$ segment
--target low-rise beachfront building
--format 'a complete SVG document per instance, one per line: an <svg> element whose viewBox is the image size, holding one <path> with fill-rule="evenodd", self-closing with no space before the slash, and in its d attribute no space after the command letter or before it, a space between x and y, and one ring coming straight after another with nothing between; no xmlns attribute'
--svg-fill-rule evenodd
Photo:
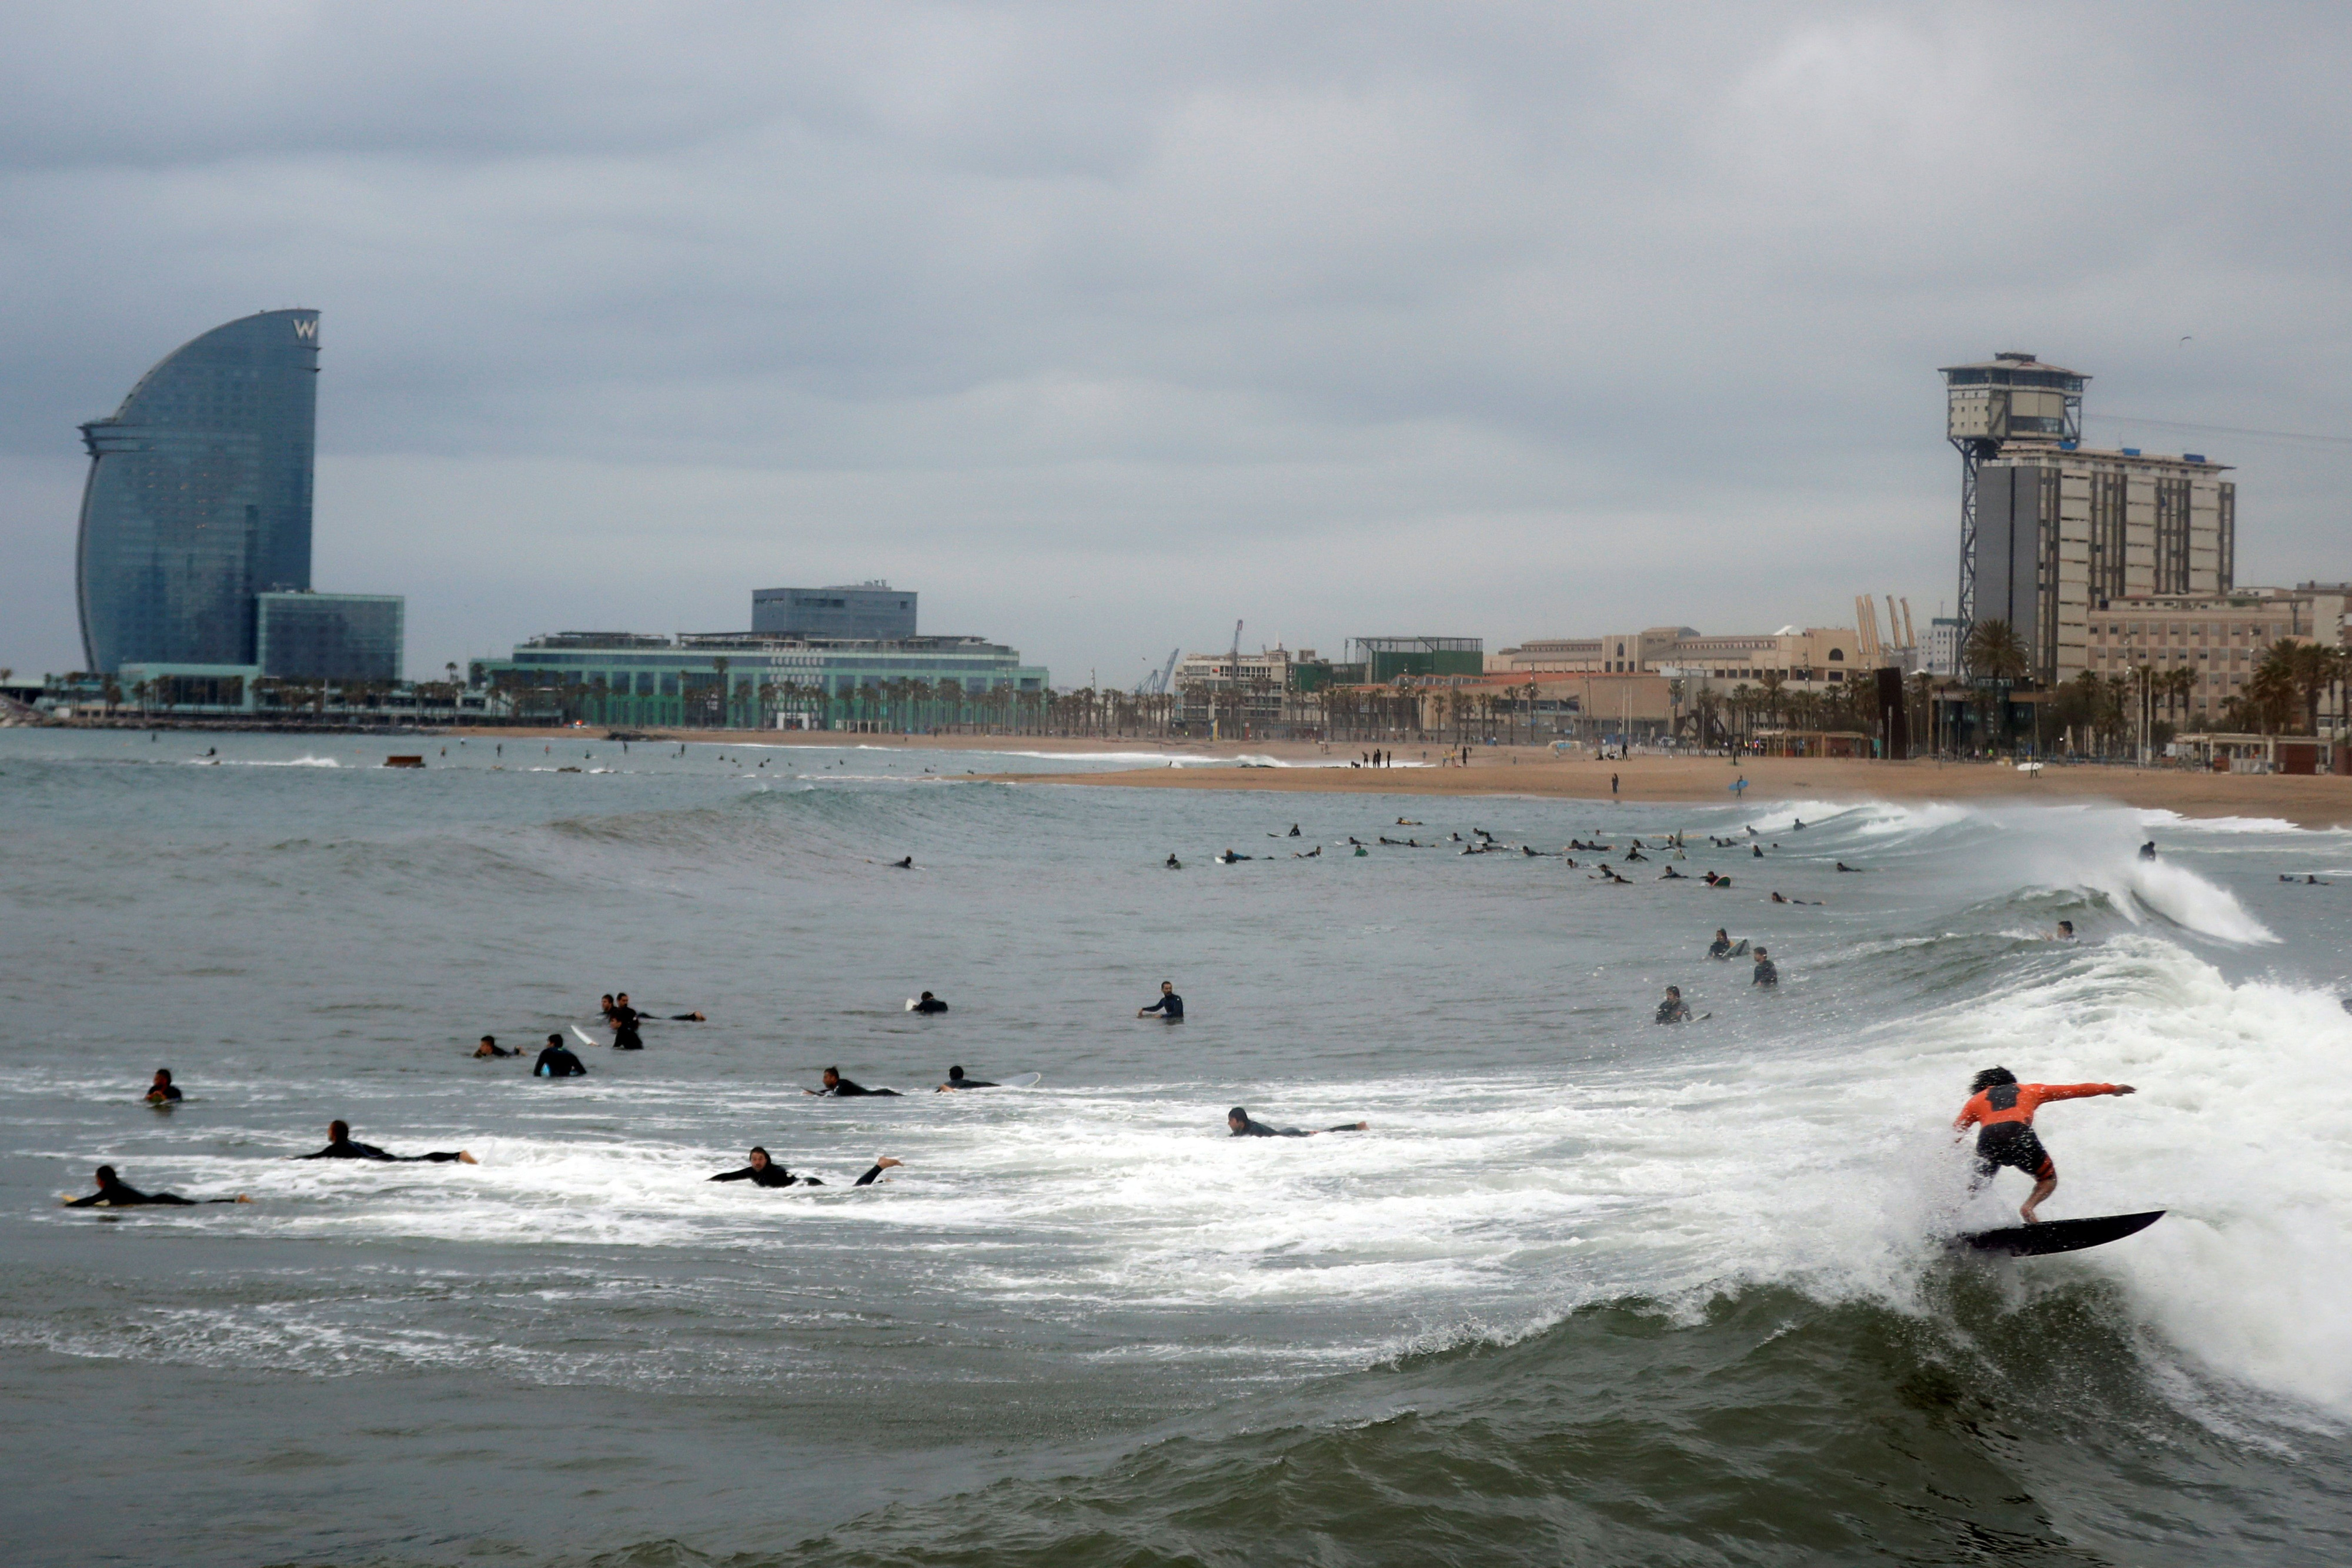
<svg viewBox="0 0 2352 1568"><path fill-rule="evenodd" d="M1034 704L1051 694L1048 670L1024 664L1018 650L975 636L915 636L888 640L837 639L751 632L651 634L565 631L532 638L504 659L478 659L469 665L469 685L499 693L518 718L541 717L623 727L779 727L898 733L1008 720L1024 700Z"/></svg>
<svg viewBox="0 0 2352 1568"><path fill-rule="evenodd" d="M2249 679L2272 647L2283 641L2344 646L2347 609L2352 609L2352 585L2311 583L2291 589L2248 587L2222 593L2120 596L2099 601L2087 615L2085 668L2105 677L2187 670L2193 677L2176 699L2196 723L2210 722L2231 697L2243 697ZM2344 721L2337 706L2332 727L2323 707L2323 727L2335 728Z"/></svg>
<svg viewBox="0 0 2352 1568"><path fill-rule="evenodd" d="M1741 685L1758 685L1772 675L1788 690L1825 690L1843 683L1861 664L1857 634L1848 628L1785 628L1769 634L1706 635L1688 626L1668 626L1596 637L1533 640L1486 657L1488 674L1507 675L1564 674L1655 674L1727 690Z"/></svg>

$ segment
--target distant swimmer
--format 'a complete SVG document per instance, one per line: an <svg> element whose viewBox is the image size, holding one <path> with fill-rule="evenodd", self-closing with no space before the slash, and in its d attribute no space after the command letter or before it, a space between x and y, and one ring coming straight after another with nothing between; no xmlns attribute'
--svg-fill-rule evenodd
<svg viewBox="0 0 2352 1568"><path fill-rule="evenodd" d="M749 1152L749 1163L741 1168L714 1175L708 1178L711 1182L749 1181L761 1187L820 1186L825 1185L820 1178L810 1176L795 1176L772 1160L765 1147L754 1146ZM903 1162L892 1156L877 1155L874 1164L853 1186L861 1186L872 1185L885 1169L899 1166Z"/></svg>
<svg viewBox="0 0 2352 1568"><path fill-rule="evenodd" d="M2107 1095L2127 1095L2137 1092L2132 1085L2093 1082L2062 1085L2021 1083L2006 1068L1995 1067L1976 1073L1970 1083L1972 1094L1954 1122L1956 1133L1964 1136L1970 1124L1979 1126L1976 1171L1969 1186L1972 1193L1980 1189L2006 1165L2030 1176L2036 1184L2019 1211L2026 1224L2038 1223L2037 1207L2052 1195L2059 1182L2056 1168L2032 1125L2036 1109L2049 1102Z"/></svg>
<svg viewBox="0 0 2352 1568"><path fill-rule="evenodd" d="M2279 880L2284 883L2301 885L2332 885L2332 883L2318 879L2315 874L2308 873L2299 878L2290 873L2280 873Z"/></svg>
<svg viewBox="0 0 2352 1568"><path fill-rule="evenodd" d="M1171 852L1167 857L1164 862L1164 869L1182 869L1181 863L1177 855Z"/></svg>
<svg viewBox="0 0 2352 1568"><path fill-rule="evenodd" d="M477 1058L497 1058L518 1057L522 1053L520 1048L510 1050L499 1046L493 1035L485 1034L480 1040L476 1050L472 1054Z"/></svg>
<svg viewBox="0 0 2352 1568"><path fill-rule="evenodd" d="M841 1097L898 1097L898 1092L889 1089L868 1089L843 1077L836 1067L828 1066L822 1074L823 1088L817 1089L803 1089L804 1094Z"/></svg>
<svg viewBox="0 0 2352 1568"><path fill-rule="evenodd" d="M330 1142L326 1147L310 1154L292 1157L299 1159L354 1159L396 1163L479 1163L467 1151L434 1152L407 1156L395 1155L377 1146L352 1140L347 1122L338 1119L330 1124Z"/></svg>
<svg viewBox="0 0 2352 1568"><path fill-rule="evenodd" d="M1184 1017L1184 1004L1181 998L1174 990L1171 981L1163 980L1160 995L1154 1002L1138 1010L1137 1017L1143 1018L1156 1014L1168 1022L1181 1021Z"/></svg>
<svg viewBox="0 0 2352 1568"><path fill-rule="evenodd" d="M1354 857L1368 857L1368 849L1360 843L1357 843L1354 848L1352 853Z"/></svg>
<svg viewBox="0 0 2352 1568"><path fill-rule="evenodd" d="M1638 844L1630 849L1622 858L1627 862L1642 862L1647 858L1642 852Z"/></svg>
<svg viewBox="0 0 2352 1568"><path fill-rule="evenodd" d="M1776 967L1769 956L1766 949L1759 946L1753 949L1754 963L1751 979L1751 985L1776 988L1779 977Z"/></svg>
<svg viewBox="0 0 2352 1568"><path fill-rule="evenodd" d="M1302 836L1300 826L1295 822L1290 828L1286 836L1294 838Z"/></svg>
<svg viewBox="0 0 2352 1568"><path fill-rule="evenodd" d="M919 998L909 1010L920 1014L929 1015L944 1014L950 1010L947 1003L936 998L932 992L924 990Z"/></svg>
<svg viewBox="0 0 2352 1568"><path fill-rule="evenodd" d="M149 1193L142 1191L121 1181L112 1165L101 1165L94 1170L98 1191L79 1198L66 1200L64 1206L73 1207L123 1207L145 1206L192 1207L207 1204L249 1203L249 1198L242 1194L230 1197L194 1199L165 1192Z"/></svg>
<svg viewBox="0 0 2352 1568"><path fill-rule="evenodd" d="M889 862L890 866L895 869L914 869L914 863L910 853L898 861Z"/></svg>
<svg viewBox="0 0 2352 1568"><path fill-rule="evenodd" d="M1369 1121L1360 1121L1323 1129L1305 1130L1295 1128L1276 1128L1252 1120L1245 1108L1236 1105L1228 1112L1229 1134L1234 1136L1267 1137L1303 1137L1316 1135L1320 1133L1369 1130Z"/></svg>
<svg viewBox="0 0 2352 1568"><path fill-rule="evenodd" d="M1414 826L1426 825L1418 820L1409 820L1402 817L1396 820L1395 825Z"/></svg>
<svg viewBox="0 0 2352 1568"><path fill-rule="evenodd" d="M1717 928L1707 950L1707 956L1720 960L1727 960L1732 952L1733 945L1726 928Z"/></svg>
<svg viewBox="0 0 2352 1568"><path fill-rule="evenodd" d="M1760 844L1751 844L1751 851L1752 858L1765 858L1763 849Z"/></svg>
<svg viewBox="0 0 2352 1568"><path fill-rule="evenodd" d="M938 1087L937 1092L942 1092L990 1088L1001 1086L994 1082L979 1080L968 1077L961 1064L949 1069L948 1080Z"/></svg>
<svg viewBox="0 0 2352 1568"><path fill-rule="evenodd" d="M1858 873L1862 868L1853 868L1840 861L1835 862L1835 871L1839 873Z"/></svg>
<svg viewBox="0 0 2352 1568"><path fill-rule="evenodd" d="M2075 932L2073 921L2061 919L2058 923L2053 939L2063 941L2072 941L2075 939Z"/></svg>
<svg viewBox="0 0 2352 1568"><path fill-rule="evenodd" d="M586 1075L587 1071L584 1065L564 1042L561 1034L549 1034L546 1045L539 1054L533 1068L533 1076L554 1078Z"/></svg>
<svg viewBox="0 0 2352 1568"><path fill-rule="evenodd" d="M1793 821L1792 831L1803 831L1805 825L1800 818Z"/></svg>
<svg viewBox="0 0 2352 1568"><path fill-rule="evenodd" d="M171 1104L184 1099L183 1092L173 1083L172 1071L167 1069L158 1069L144 1097L146 1103L152 1105Z"/></svg>
<svg viewBox="0 0 2352 1568"><path fill-rule="evenodd" d="M1670 864L1666 868L1658 880L1687 880Z"/></svg>
<svg viewBox="0 0 2352 1568"><path fill-rule="evenodd" d="M2138 858L2145 860L2155 860L2158 858L2157 846L2154 841L2143 841L2138 851Z"/></svg>
<svg viewBox="0 0 2352 1568"><path fill-rule="evenodd" d="M1732 884L1732 878L1709 870L1702 879L1712 888L1719 890L1729 888Z"/></svg>
<svg viewBox="0 0 2352 1568"><path fill-rule="evenodd" d="M1323 847L1318 844L1316 848L1310 851L1302 852L1294 852L1292 858L1303 859L1307 858L1318 858L1322 854Z"/></svg>
<svg viewBox="0 0 2352 1568"><path fill-rule="evenodd" d="M1230 849L1213 858L1219 863L1227 864L1254 860L1255 857L1239 855Z"/></svg>
<svg viewBox="0 0 2352 1568"><path fill-rule="evenodd" d="M1655 1011L1654 1022L1658 1024L1673 1024L1689 1021L1692 1015L1677 987L1671 986L1665 987L1665 992Z"/></svg>

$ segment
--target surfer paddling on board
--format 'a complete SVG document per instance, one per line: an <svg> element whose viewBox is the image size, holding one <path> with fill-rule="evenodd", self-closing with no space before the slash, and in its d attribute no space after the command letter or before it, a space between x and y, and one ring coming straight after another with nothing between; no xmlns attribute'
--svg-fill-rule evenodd
<svg viewBox="0 0 2352 1568"><path fill-rule="evenodd" d="M301 1159L351 1159L393 1163L478 1163L468 1151L441 1151L405 1156L396 1155L380 1147L351 1139L349 1124L341 1119L331 1121L329 1145L318 1152L291 1157Z"/></svg>
<svg viewBox="0 0 2352 1568"><path fill-rule="evenodd" d="M736 1170L716 1174L708 1178L711 1182L750 1181L761 1187L787 1187L798 1185L818 1186L825 1185L820 1178L809 1176L795 1176L780 1164L773 1161L763 1146L753 1146L749 1152L749 1164ZM858 1186L872 1185L885 1169L901 1166L903 1162L892 1156L877 1155L875 1164L852 1186Z"/></svg>
<svg viewBox="0 0 2352 1568"><path fill-rule="evenodd" d="M937 1092L946 1092L998 1087L998 1083L992 1081L983 1081L967 1076L964 1069L960 1065L953 1065L949 1071L948 1081L938 1086Z"/></svg>
<svg viewBox="0 0 2352 1568"><path fill-rule="evenodd" d="M1304 1137L1317 1135L1320 1133L1369 1130L1369 1121L1362 1121L1341 1124L1325 1129L1307 1130L1293 1128L1276 1128L1254 1121L1244 1106L1234 1106L1228 1112L1229 1134L1238 1137Z"/></svg>
<svg viewBox="0 0 2352 1568"><path fill-rule="evenodd" d="M2028 1225L2038 1223L2036 1210L2059 1184L2055 1166L2032 1126L2034 1111L2052 1101L2106 1095L2127 1095L2137 1092L2132 1085L2093 1082L2062 1085L2021 1083L2006 1068L1995 1067L1978 1072L1971 1082L1972 1095L1955 1120L1955 1132L1963 1135L1971 1124L1979 1127L1977 1166L1970 1191L1979 1190L2005 1165L2021 1170L2035 1180L2033 1189L2019 1211Z"/></svg>
<svg viewBox="0 0 2352 1568"><path fill-rule="evenodd" d="M123 1183L111 1165L101 1165L96 1168L95 1178L99 1190L83 1197L65 1200L65 1207L121 1207L143 1206L192 1207L210 1203L246 1203L251 1200L244 1195L229 1197L194 1199L165 1192L147 1193Z"/></svg>
<svg viewBox="0 0 2352 1568"><path fill-rule="evenodd" d="M823 1087L818 1089L803 1089L804 1094L840 1097L898 1097L898 1092L891 1089L869 1089L842 1076L837 1067L829 1065L822 1074Z"/></svg>

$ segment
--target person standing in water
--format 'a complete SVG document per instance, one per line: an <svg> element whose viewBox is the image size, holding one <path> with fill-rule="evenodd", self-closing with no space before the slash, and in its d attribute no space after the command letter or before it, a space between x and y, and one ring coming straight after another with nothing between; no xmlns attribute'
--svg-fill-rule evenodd
<svg viewBox="0 0 2352 1568"><path fill-rule="evenodd" d="M1777 967L1769 957L1766 949L1760 946L1753 949L1754 963L1750 985L1772 988L1777 988L1778 980Z"/></svg>
<svg viewBox="0 0 2352 1568"><path fill-rule="evenodd" d="M157 1069L150 1088L144 1095L145 1102L155 1106L177 1103L184 1098L183 1092L174 1084L172 1072L167 1069Z"/></svg>
<svg viewBox="0 0 2352 1568"><path fill-rule="evenodd" d="M1692 1015L1677 987L1671 985L1665 988L1664 996L1657 1007L1654 1022L1660 1024L1673 1024L1689 1021Z"/></svg>
<svg viewBox="0 0 2352 1568"><path fill-rule="evenodd" d="M614 1032L613 1049L633 1051L644 1049L640 1030L643 1015L631 1005L628 993L622 991L618 995L609 1018Z"/></svg>
<svg viewBox="0 0 2352 1568"><path fill-rule="evenodd" d="M534 1063L533 1076L558 1078L586 1075L584 1065L564 1042L561 1034L551 1033L547 1038L547 1042Z"/></svg>
<svg viewBox="0 0 2352 1568"><path fill-rule="evenodd" d="M2122 1096L2137 1092L2133 1085L2091 1082L2064 1085L2021 1083L2006 1068L1995 1067L1978 1072L1970 1082L1972 1093L1953 1124L1957 1134L1963 1136L1971 1125L1979 1127L1976 1171L1970 1185L1971 1193L1981 1189L2005 1166L2019 1169L2034 1180L2034 1186L2019 1211L2025 1224L2038 1223L2037 1207L2053 1193L2058 1183L2056 1167L2032 1128L2033 1113L2042 1104L2055 1101L2108 1095Z"/></svg>
<svg viewBox="0 0 2352 1568"><path fill-rule="evenodd" d="M949 1005L936 998L930 990L923 990L919 998L910 1010L919 1014L929 1015L943 1014L949 1011Z"/></svg>
<svg viewBox="0 0 2352 1568"><path fill-rule="evenodd" d="M1163 980L1160 996L1153 1003L1138 1009L1138 1019L1158 1015L1167 1022L1181 1021L1184 1017L1184 1004L1181 998L1174 990L1171 980Z"/></svg>

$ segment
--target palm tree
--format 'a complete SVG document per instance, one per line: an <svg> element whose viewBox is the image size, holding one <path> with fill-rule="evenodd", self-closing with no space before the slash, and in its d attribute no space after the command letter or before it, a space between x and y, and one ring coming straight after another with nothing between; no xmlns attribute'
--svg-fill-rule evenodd
<svg viewBox="0 0 2352 1568"><path fill-rule="evenodd" d="M2288 722L2300 693L2294 643L2283 639L2272 647L2249 677L2246 692L2249 706L2263 727L2263 733L2269 733L2273 726L2282 727Z"/></svg>
<svg viewBox="0 0 2352 1568"><path fill-rule="evenodd" d="M2316 643L2295 643L2284 641L2273 650L2273 657L2284 656L2288 674L2304 704L2306 733L2317 737L2320 701L2337 678L2338 655L2333 651Z"/></svg>

